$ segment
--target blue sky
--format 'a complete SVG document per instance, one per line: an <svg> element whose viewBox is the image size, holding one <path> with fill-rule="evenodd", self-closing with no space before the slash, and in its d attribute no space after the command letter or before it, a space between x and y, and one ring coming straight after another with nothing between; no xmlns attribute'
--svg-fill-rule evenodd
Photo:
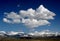
<svg viewBox="0 0 60 41"><path fill-rule="evenodd" d="M60 1L58 0L0 0L0 30L3 31L20 31L29 32L27 31L32 30L26 27L26 26L21 23L20 25L20 23L18 24L14 23L14 24L7 23L3 21L4 16L5 17L4 13L6 12L10 13L8 12L17 12L17 13L21 10L26 10L30 8L36 9L37 8L41 5L41 4L49 10L55 13L57 15L53 17L56 19L52 20L49 20L51 24L49 25L51 26L44 25L46 26L39 26L35 28L36 31L47 30L47 29L52 31L56 31L60 32Z"/></svg>

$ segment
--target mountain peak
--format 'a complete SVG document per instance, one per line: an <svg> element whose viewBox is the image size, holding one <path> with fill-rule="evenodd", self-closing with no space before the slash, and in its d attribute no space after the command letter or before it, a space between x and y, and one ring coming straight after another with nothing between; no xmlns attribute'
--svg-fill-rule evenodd
<svg viewBox="0 0 60 41"><path fill-rule="evenodd" d="M14 35L18 34L18 32L10 31L12 32L8 32L8 35Z"/></svg>
<svg viewBox="0 0 60 41"><path fill-rule="evenodd" d="M6 34L6 32L4 31L0 31L0 35L1 33Z"/></svg>

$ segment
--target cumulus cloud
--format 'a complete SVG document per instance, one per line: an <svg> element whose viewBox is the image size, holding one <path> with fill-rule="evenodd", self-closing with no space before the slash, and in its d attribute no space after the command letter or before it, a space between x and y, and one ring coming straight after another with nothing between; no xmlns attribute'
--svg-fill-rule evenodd
<svg viewBox="0 0 60 41"><path fill-rule="evenodd" d="M47 9L42 5L40 5L38 9L37 7L36 13L36 17L39 19L48 19L46 20L50 19L54 19L53 16L55 16L55 13L52 12Z"/></svg>
<svg viewBox="0 0 60 41"><path fill-rule="evenodd" d="M30 8L26 10L20 10L19 13L20 14L18 14L14 12L7 13L5 18L3 18L3 21L9 23L22 23L30 28L34 28L40 26L51 24L50 23L48 20L54 19L55 13L52 12L46 8L42 5L41 5L35 10L31 8Z"/></svg>
<svg viewBox="0 0 60 41"><path fill-rule="evenodd" d="M41 26L44 25L51 24L46 20L42 20L30 19L23 19L22 22L23 23L27 26L32 28L35 27Z"/></svg>
<svg viewBox="0 0 60 41"><path fill-rule="evenodd" d="M35 10L34 10L32 8L28 9L26 12L26 10L22 10L19 12L22 17L34 18L35 16Z"/></svg>
<svg viewBox="0 0 60 41"><path fill-rule="evenodd" d="M36 19L40 19L38 20L43 19L47 19L45 20L51 19L55 19L52 17L56 15L55 14L47 9L42 5L41 5L35 10L31 8L27 10L21 10L20 13L21 16L31 18Z"/></svg>
<svg viewBox="0 0 60 41"><path fill-rule="evenodd" d="M21 20L21 16L14 12L9 12L11 13L4 13L7 14L6 18L3 18L3 21L9 23L20 23L21 22L20 18Z"/></svg>

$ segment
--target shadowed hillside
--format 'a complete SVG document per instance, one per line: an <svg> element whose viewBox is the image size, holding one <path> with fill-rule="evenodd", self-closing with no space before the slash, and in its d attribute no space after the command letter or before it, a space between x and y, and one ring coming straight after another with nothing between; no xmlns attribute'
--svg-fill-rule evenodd
<svg viewBox="0 0 60 41"><path fill-rule="evenodd" d="M0 41L60 41L60 38L42 38L38 39L34 38L35 39L31 38L33 39L21 38L23 39L15 38L1 38Z"/></svg>

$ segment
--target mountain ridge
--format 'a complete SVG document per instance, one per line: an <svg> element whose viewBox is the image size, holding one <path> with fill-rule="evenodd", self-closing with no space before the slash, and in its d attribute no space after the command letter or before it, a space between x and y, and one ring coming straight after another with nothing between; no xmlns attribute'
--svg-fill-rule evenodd
<svg viewBox="0 0 60 41"><path fill-rule="evenodd" d="M56 33L52 32L48 31L50 30L43 30L45 31L41 31L39 32L37 31L29 33L19 32L13 32L15 31L8 32L0 31L0 36L5 37L50 37L54 36L55 37L60 36L60 33L58 32L54 32Z"/></svg>

